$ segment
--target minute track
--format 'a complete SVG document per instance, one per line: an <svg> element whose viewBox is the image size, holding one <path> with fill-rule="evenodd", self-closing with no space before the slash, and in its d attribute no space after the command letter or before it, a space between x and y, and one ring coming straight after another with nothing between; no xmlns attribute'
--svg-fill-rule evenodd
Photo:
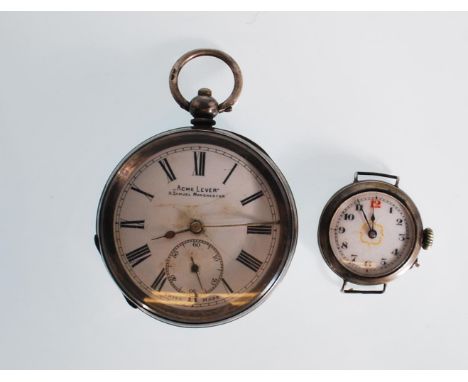
<svg viewBox="0 0 468 382"><path fill-rule="evenodd" d="M130 273L135 282L153 298L164 300L165 304L180 300L179 309L205 310L214 307L229 304L230 299L249 295L250 291L268 271L270 260L276 253L278 238L283 226L279 219L276 202L267 183L262 179L260 184L254 170L239 158L221 150L201 145L178 149L164 151L161 157L156 156L136 172L137 176L131 179L131 183L153 190L156 195L149 205L144 198L131 197L132 203L137 203L145 229L122 227L118 234L126 236L141 232L140 237L153 243L156 252L149 257L132 260ZM186 272L195 284L195 293L189 293L189 288L185 289L185 273L170 273L178 279L174 283L181 291L175 290L170 282L166 266L161 267L167 256L164 252L190 237L203 239L225 235L225 232L230 232L229 237L244 242L261 240L262 257L249 253L253 257L237 254L232 256L238 266L226 265L219 282L205 278L206 265L194 256L194 262L199 268L199 272L191 273L189 265ZM201 187L208 188L224 187L219 179L224 180L235 166L224 188L220 188L218 193L229 192L229 199L220 199L213 202L200 198L200 206L236 206L239 215L227 215L227 224L223 223L224 218L218 218L209 222L199 230L192 232L191 226L173 225L170 214L168 220L161 220L161 216L165 216L167 210L176 213L190 211L190 215L199 208L196 202L191 210L184 206L185 200L192 200L191 192L200 192ZM195 163L195 152L205 152L204 176L198 175L201 162ZM159 164L165 158L175 177L175 181L170 181L169 177ZM121 218L122 214L130 215L124 204L116 219L134 222L138 220ZM185 188L178 200L168 194L181 187ZM157 274L152 270L152 276L144 276L150 266L158 270ZM217 285L215 290L205 293L211 289L212 281ZM202 220L205 213L193 215ZM122 225L141 226L141 222ZM213 272L219 272L220 267L213 266ZM148 212L156 206L158 212ZM188 215L186 224L193 222ZM249 192L242 192L247 184ZM244 219L246 212L252 219ZM179 203L173 207L173 198ZM219 248L223 255L226 248ZM222 241L215 244L223 246ZM192 187L195 191L186 191ZM150 178L144 174L152 174ZM164 267L166 273L161 273Z"/></svg>

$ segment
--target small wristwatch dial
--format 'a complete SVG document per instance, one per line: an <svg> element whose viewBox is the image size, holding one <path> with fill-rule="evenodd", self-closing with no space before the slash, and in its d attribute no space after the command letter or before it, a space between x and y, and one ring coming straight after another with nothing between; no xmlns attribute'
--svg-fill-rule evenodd
<svg viewBox="0 0 468 382"><path fill-rule="evenodd" d="M345 268L358 275L368 277L379 277L393 272L403 264L411 254L415 239L415 226L412 218L406 207L394 197L384 192L370 191L356 194L344 201L335 212L331 221L329 234L331 247L336 258Z"/></svg>

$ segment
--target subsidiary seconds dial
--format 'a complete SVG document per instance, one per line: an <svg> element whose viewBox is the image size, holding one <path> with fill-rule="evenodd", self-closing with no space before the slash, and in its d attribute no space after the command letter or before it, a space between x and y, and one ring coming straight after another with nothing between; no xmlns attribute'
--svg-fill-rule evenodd
<svg viewBox="0 0 468 382"><path fill-rule="evenodd" d="M165 272L170 283L173 289L180 293L188 295L193 294L193 301L197 303L200 296L203 298L215 289L222 279L224 267L222 257L216 248L210 243L204 240L196 239L189 239L178 244L170 253L166 261Z"/></svg>

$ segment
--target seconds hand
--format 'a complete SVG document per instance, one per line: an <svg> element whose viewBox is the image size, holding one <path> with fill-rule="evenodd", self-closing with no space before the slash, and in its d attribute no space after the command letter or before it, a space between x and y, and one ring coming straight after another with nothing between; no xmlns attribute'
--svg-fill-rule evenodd
<svg viewBox="0 0 468 382"><path fill-rule="evenodd" d="M191 268L191 272L196 273L197 278L200 285L201 289L203 293L206 293L202 285L201 280L199 274L199 267L194 261L192 256L191 258L192 265Z"/></svg>

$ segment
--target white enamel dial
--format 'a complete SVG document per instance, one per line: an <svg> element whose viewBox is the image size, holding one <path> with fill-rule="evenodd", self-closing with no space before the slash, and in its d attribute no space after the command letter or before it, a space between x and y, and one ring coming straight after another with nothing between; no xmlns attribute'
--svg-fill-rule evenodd
<svg viewBox="0 0 468 382"><path fill-rule="evenodd" d="M278 204L267 182L253 166L237 153L215 145L205 144L187 144L173 147L155 154L132 172L122 189L114 212L114 232L115 244L121 263L133 281L154 303L171 305L183 310L202 310L217 307L247 304L254 298L259 281L268 273L274 260L283 255L278 249L282 228L279 218Z"/></svg>
<svg viewBox="0 0 468 382"><path fill-rule="evenodd" d="M338 261L348 270L360 276L369 277L377 277L392 273L402 265L411 254L415 240L415 228L413 220L407 208L393 196L383 192L370 191L356 194L344 201L335 212L331 221L329 233L330 244L333 252Z"/></svg>

